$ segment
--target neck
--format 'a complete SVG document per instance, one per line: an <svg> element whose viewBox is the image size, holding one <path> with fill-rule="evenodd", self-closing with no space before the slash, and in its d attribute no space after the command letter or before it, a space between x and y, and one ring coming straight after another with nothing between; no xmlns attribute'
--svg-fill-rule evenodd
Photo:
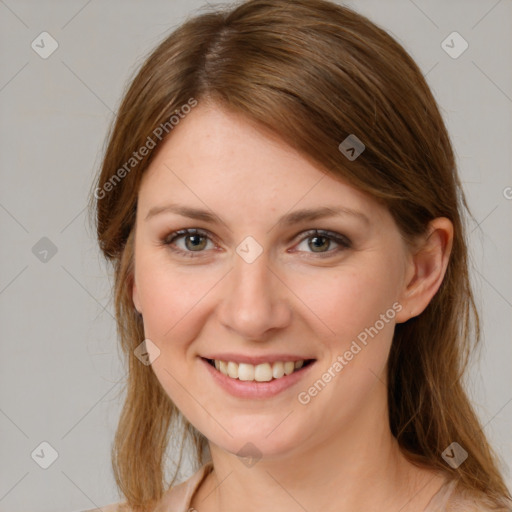
<svg viewBox="0 0 512 512"><path fill-rule="evenodd" d="M404 457L389 428L386 400L378 399L373 407L367 407L355 420L344 425L343 432L338 429L330 433L324 433L321 439L310 439L282 455L264 456L251 466L247 466L235 455L212 443L210 447L214 469L197 492L192 504L199 512L238 512L246 509L249 503L251 510L267 509L298 512L318 510L325 512L376 510L384 512L388 510L405 512L423 510L430 499L443 482L442 477L434 472L414 466Z"/></svg>

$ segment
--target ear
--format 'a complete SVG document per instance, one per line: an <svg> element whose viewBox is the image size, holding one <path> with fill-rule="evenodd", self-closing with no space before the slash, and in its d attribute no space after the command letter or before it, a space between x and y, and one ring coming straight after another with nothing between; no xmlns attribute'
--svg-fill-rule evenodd
<svg viewBox="0 0 512 512"><path fill-rule="evenodd" d="M132 298L134 306L137 312L140 314L142 313L139 297L136 284L135 283L135 279L132 279Z"/></svg>
<svg viewBox="0 0 512 512"><path fill-rule="evenodd" d="M404 282L405 285L399 301L403 308L396 316L397 323L405 322L409 319L422 313L441 286L449 260L453 243L453 224L448 218L440 217L430 221L425 236L421 237L410 255Z"/></svg>

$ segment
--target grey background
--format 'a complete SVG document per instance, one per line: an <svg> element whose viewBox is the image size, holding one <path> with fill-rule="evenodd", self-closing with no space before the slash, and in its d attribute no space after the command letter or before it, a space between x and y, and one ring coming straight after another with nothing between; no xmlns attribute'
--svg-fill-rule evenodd
<svg viewBox="0 0 512 512"><path fill-rule="evenodd" d="M122 90L147 53L171 30L205 3L197 1L56 1L0 0L0 176L0 318L1 340L0 377L0 511L71 512L119 501L110 465L110 447L122 401L120 380L123 375L116 342L109 276L87 222L85 206L91 182L100 162L106 131L121 98ZM501 458L507 481L511 486L512 432L511 312L512 306L511 235L512 185L511 162L512 102L512 0L411 1L356 0L346 3L387 30L407 48L427 77L449 129L465 189L477 223L470 222L474 286L482 313L484 340L480 363L472 368L468 385L487 435ZM48 59L42 59L30 46L43 30L49 32L60 46ZM453 31L459 32L470 46L457 60L450 57L440 44ZM58 452L58 457L48 469L42 469L30 455L45 440ZM44 253L47 236L57 251Z"/></svg>

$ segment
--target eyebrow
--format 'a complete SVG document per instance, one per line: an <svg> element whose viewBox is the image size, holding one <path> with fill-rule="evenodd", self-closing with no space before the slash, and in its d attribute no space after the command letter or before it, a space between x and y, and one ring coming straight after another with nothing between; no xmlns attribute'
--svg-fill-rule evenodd
<svg viewBox="0 0 512 512"><path fill-rule="evenodd" d="M352 216L362 221L367 225L370 225L370 220L364 213L349 208L335 207L324 207L326 206L312 209L300 209L284 215L277 220L277 225L286 226L292 225L301 222L315 220L328 217L348 215ZM153 217L165 213L174 213L181 216L216 224L225 224L220 217L211 211L175 204L170 204L163 206L156 206L150 209L144 221L147 221Z"/></svg>

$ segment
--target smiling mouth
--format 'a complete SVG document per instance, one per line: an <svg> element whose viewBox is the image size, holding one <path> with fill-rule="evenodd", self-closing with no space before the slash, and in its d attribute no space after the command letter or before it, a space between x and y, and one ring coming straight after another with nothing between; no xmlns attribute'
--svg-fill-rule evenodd
<svg viewBox="0 0 512 512"><path fill-rule="evenodd" d="M313 363L316 359L309 359L297 361L279 361L272 363L263 363L255 365L244 363L238 363L230 361L224 361L202 358L222 374L235 380L261 382L267 382L277 380L299 371Z"/></svg>

